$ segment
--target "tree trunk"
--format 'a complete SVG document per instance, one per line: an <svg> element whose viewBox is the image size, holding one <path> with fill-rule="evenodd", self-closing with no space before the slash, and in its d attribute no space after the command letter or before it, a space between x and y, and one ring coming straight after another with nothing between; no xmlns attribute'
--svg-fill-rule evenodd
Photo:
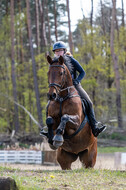
<svg viewBox="0 0 126 190"><path fill-rule="evenodd" d="M19 52L20 56L18 57L20 57L20 61L18 62L23 63L24 62L24 58L23 47L23 37L22 32L21 21L20 19L19 33L19 38L20 48ZM22 11L21 6L21 0L18 0L18 7L19 13L21 16Z"/></svg>
<svg viewBox="0 0 126 190"><path fill-rule="evenodd" d="M81 8L81 12L82 12L83 19L85 19L84 10L83 9L82 2L80 2L81 4L80 3Z"/></svg>
<svg viewBox="0 0 126 190"><path fill-rule="evenodd" d="M117 37L119 43L119 33L118 20L116 14L116 9L115 11L115 20L116 24L115 28L117 31Z"/></svg>
<svg viewBox="0 0 126 190"><path fill-rule="evenodd" d="M54 1L54 15L55 29L55 40L58 41L58 37L57 26L57 22L56 9L56 4L55 0Z"/></svg>
<svg viewBox="0 0 126 190"><path fill-rule="evenodd" d="M40 16L41 18L41 37L42 39L41 40L42 52L46 52L45 51L47 45L46 32L45 28L44 15L44 0L42 5L41 0L39 0L40 15Z"/></svg>
<svg viewBox="0 0 126 190"><path fill-rule="evenodd" d="M93 7L94 9L93 4L93 0L91 0L91 13L90 18L91 32L91 51L90 49L92 57L94 59L95 59L94 50L93 36ZM92 97L94 105L96 106L95 95L96 97L96 89L94 86L92 92ZM94 76L97 82L97 76L98 75Z"/></svg>
<svg viewBox="0 0 126 190"><path fill-rule="evenodd" d="M102 0L100 0L101 7L101 11L102 21L102 26L104 37L106 33L105 32L105 28L104 19L105 15L104 17L103 7Z"/></svg>
<svg viewBox="0 0 126 190"><path fill-rule="evenodd" d="M51 47L51 36L50 23L48 9L48 5L47 0L45 0L46 13L47 19L48 33L48 38L49 46L49 50Z"/></svg>
<svg viewBox="0 0 126 190"><path fill-rule="evenodd" d="M33 76L34 78L34 84L36 99L37 109L38 115L38 119L41 126L43 126L42 113L40 102L39 90L38 85L37 76L36 69L36 65L35 61L34 52L32 40L32 35L31 24L30 13L30 9L29 0L26 0L27 17L28 32L29 38L30 50L32 61Z"/></svg>
<svg viewBox="0 0 126 190"><path fill-rule="evenodd" d="M91 0L91 11L90 22L91 28L93 25L93 0Z"/></svg>
<svg viewBox="0 0 126 190"><path fill-rule="evenodd" d="M72 36L71 27L70 14L69 4L69 0L67 0L67 7L68 19L69 33L69 43L70 51L73 55L73 43Z"/></svg>
<svg viewBox="0 0 126 190"><path fill-rule="evenodd" d="M125 64L124 64L126 68L126 41L125 43L126 39L125 24L125 20L124 9L124 5L123 0L121 1L122 3L122 20L123 34L124 44L125 58Z"/></svg>
<svg viewBox="0 0 126 190"><path fill-rule="evenodd" d="M37 53L40 54L40 39L39 26L39 13L38 4L38 0L35 0L36 14L36 37L37 49Z"/></svg>
<svg viewBox="0 0 126 190"><path fill-rule="evenodd" d="M93 0L91 0L91 6L92 4L91 9L91 14L90 18L91 32L91 52L93 59L94 57L94 52L93 45L94 47L93 40Z"/></svg>
<svg viewBox="0 0 126 190"><path fill-rule="evenodd" d="M117 111L118 123L118 127L123 128L122 119L121 101L120 83L120 77L118 63L118 58L116 54L115 55L114 46L114 38L115 26L115 22L116 6L116 0L112 0L113 5L112 12L111 30L110 43L111 50L111 54L114 65L115 78L116 90L116 103Z"/></svg>
<svg viewBox="0 0 126 190"><path fill-rule="evenodd" d="M14 59L15 55L14 48L14 0L11 0L11 75L12 79L13 93L14 101L18 102L17 101L17 96L16 81L15 67L15 63ZM20 127L19 126L19 122L18 111L18 107L15 103L14 105L14 111L15 115L14 116L15 132L18 132Z"/></svg>
<svg viewBox="0 0 126 190"><path fill-rule="evenodd" d="M123 28L125 26L124 15L125 17L124 12L124 5L123 0L121 1L122 3L122 24Z"/></svg>

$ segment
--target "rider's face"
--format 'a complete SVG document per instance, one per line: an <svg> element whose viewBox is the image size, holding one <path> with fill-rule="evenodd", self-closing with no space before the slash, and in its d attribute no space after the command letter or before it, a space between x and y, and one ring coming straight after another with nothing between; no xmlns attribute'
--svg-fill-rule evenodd
<svg viewBox="0 0 126 190"><path fill-rule="evenodd" d="M56 49L54 52L56 56L63 56L64 54L64 49Z"/></svg>

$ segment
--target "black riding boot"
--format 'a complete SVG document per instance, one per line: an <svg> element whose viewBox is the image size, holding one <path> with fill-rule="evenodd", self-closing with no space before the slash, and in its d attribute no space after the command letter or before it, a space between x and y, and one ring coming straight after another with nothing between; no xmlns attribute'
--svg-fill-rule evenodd
<svg viewBox="0 0 126 190"><path fill-rule="evenodd" d="M90 108L88 111L87 115L90 123L93 135L96 137L103 131L106 129L106 126L105 126L99 122L96 121L94 112L93 108Z"/></svg>

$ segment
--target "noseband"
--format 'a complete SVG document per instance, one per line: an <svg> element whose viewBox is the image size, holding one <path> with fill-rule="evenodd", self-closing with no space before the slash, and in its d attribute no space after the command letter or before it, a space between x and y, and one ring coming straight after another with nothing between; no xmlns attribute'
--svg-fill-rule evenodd
<svg viewBox="0 0 126 190"><path fill-rule="evenodd" d="M55 88L57 93L58 93L57 87L59 87L61 91L62 87L62 82L61 85L56 83L51 83L50 82L49 87L54 87ZM65 67L61 65L50 65L50 67L60 67L64 69L64 75L65 73Z"/></svg>

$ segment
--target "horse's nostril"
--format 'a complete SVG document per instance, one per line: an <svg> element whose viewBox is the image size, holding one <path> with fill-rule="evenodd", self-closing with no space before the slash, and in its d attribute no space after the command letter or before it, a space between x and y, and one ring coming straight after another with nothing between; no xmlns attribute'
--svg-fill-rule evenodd
<svg viewBox="0 0 126 190"><path fill-rule="evenodd" d="M53 93L52 95L52 99L55 99L56 97L56 93Z"/></svg>
<svg viewBox="0 0 126 190"><path fill-rule="evenodd" d="M52 100L56 98L56 93L52 93L52 94L47 93L47 98L50 100Z"/></svg>

